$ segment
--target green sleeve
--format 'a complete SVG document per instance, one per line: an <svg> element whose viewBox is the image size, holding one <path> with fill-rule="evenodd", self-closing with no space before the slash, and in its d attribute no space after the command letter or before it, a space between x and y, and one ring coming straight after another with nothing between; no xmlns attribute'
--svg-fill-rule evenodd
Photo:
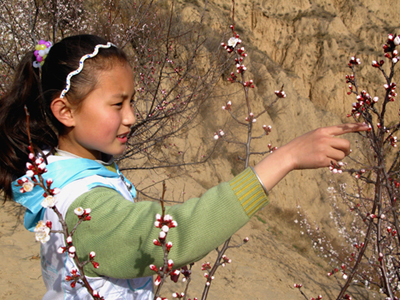
<svg viewBox="0 0 400 300"><path fill-rule="evenodd" d="M69 228L73 228L78 219L73 211L76 207L91 208L91 220L80 223L73 237L74 244L78 255L82 261L87 259L91 250L96 252L95 261L99 262L99 269L94 269L90 263L84 267L87 276L107 276L115 278L129 278L142 277L155 274L149 269L149 264L162 265L163 253L161 247L153 245L153 240L157 238L161 229L154 227L155 215L162 212L160 203L147 201L134 203L123 198L117 191L104 187L98 187L82 195L73 202L66 213L66 221ZM254 173L249 168L228 182L222 183L206 192L202 197L191 199L182 204L166 207L166 213L171 215L179 226L170 229L166 240L171 241L173 245L168 257L174 261L174 268L178 268L189 263L199 260L212 250L221 244L246 223L253 214L268 203L268 198Z"/></svg>

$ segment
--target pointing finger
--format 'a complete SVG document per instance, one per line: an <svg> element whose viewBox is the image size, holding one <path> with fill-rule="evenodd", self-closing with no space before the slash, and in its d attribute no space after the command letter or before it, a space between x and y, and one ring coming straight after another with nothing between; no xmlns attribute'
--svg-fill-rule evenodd
<svg viewBox="0 0 400 300"><path fill-rule="evenodd" d="M362 123L346 123L348 124L343 124L334 126L326 127L328 134L335 136L338 136L343 134L361 131L367 131L369 128L368 124Z"/></svg>

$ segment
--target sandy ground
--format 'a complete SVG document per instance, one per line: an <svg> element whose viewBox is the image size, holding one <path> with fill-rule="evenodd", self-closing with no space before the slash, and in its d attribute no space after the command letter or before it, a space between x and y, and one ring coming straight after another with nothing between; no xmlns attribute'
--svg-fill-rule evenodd
<svg viewBox="0 0 400 300"><path fill-rule="evenodd" d="M2 258L0 261L0 299L40 299L45 292L45 288L41 277L40 264L40 246L35 240L34 235L26 230L22 224L22 216L19 220L17 216L21 214L21 210L15 203L11 203L1 204L0 209L0 257Z"/></svg>

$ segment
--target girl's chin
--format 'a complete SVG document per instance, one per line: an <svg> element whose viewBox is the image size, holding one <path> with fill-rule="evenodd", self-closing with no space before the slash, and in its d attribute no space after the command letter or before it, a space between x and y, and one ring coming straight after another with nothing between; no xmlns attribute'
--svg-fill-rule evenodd
<svg viewBox="0 0 400 300"><path fill-rule="evenodd" d="M111 155L115 155L114 156L122 155L125 151L127 147L126 143L125 145L124 143L120 148L120 150L115 152L115 153Z"/></svg>

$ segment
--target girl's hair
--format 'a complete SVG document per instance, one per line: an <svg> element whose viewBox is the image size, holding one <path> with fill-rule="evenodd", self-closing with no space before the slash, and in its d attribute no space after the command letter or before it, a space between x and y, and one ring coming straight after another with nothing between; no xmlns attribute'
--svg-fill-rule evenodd
<svg viewBox="0 0 400 300"><path fill-rule="evenodd" d="M12 198L12 191L11 187L12 181L24 174L29 152L28 148L27 121L24 107L26 106L30 115L29 125L32 142L37 153L47 148L52 152L58 143L58 135L63 134L64 127L54 116L50 108L52 101L60 95L61 91L65 88L67 75L78 68L81 57L94 51L95 45L104 44L108 42L100 37L92 35L78 35L66 38L52 46L41 69L41 76L38 69L33 67L33 62L36 58L32 51L28 52L17 67L14 81L7 94L0 99L0 188L4 190L6 198ZM71 78L71 86L65 97L73 106L78 107L83 99L96 87L99 72L111 69L115 63L128 63L127 57L124 52L116 47L101 48L96 56L85 61L83 71Z"/></svg>

